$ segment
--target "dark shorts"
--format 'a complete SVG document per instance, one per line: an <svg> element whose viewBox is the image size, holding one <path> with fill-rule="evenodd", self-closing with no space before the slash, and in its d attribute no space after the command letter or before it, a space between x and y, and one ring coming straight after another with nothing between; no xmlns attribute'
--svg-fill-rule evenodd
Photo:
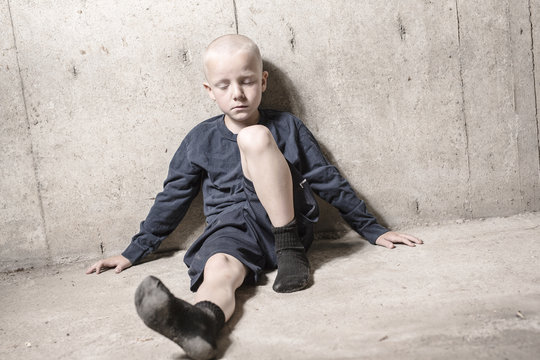
<svg viewBox="0 0 540 360"><path fill-rule="evenodd" d="M203 279L204 266L209 258L218 253L228 254L236 258L249 269L244 283L256 284L263 270L275 269L277 265L271 222L264 208L257 197L253 184L250 180L244 177L244 192L247 200L238 206L223 212L210 224L206 227L203 233L192 245L185 254L184 261L189 268L188 273L191 279L191 290L196 292ZM319 212L318 206L310 187L301 175L293 166L289 164L293 180L295 215L301 240L307 251L313 240L313 225L318 220Z"/></svg>

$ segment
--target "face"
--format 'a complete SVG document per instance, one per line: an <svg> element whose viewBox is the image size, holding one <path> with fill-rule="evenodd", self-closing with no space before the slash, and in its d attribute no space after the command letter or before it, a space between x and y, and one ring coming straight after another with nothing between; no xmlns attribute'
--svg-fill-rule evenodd
<svg viewBox="0 0 540 360"><path fill-rule="evenodd" d="M206 64L206 77L208 82L204 85L210 96L225 114L225 120L228 127L232 130L239 130L244 127L258 123L259 117L258 107L261 101L262 95L266 88L268 73L262 71L261 66L256 56L249 52L245 51L238 51L233 53L215 54L208 58Z"/></svg>

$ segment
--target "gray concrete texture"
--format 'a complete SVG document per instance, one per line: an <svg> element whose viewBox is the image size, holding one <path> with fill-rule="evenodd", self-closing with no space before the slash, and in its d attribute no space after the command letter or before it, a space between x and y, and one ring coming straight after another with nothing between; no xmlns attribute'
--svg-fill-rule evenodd
<svg viewBox="0 0 540 360"><path fill-rule="evenodd" d="M533 60L540 57L540 3L528 0L436 1L241 1L36 1L0 0L0 68L1 206L0 269L5 270L90 259L115 254L123 250L147 213L166 175L169 160L186 133L197 123L219 112L202 88L201 52L210 41L221 34L238 32L250 36L260 45L270 77L264 105L290 111L302 118L320 142L324 150L386 226L396 227L515 214L540 210L538 115L537 110L540 76ZM200 197L180 227L162 246L162 250L185 248L203 228ZM323 203L323 217L318 228L319 232L347 231L335 211Z"/></svg>
<svg viewBox="0 0 540 360"><path fill-rule="evenodd" d="M416 248L401 246L393 250L369 245L353 233L335 240L317 240L309 255L313 270L313 284L306 290L290 294L277 294L271 288L276 272L270 272L261 286L240 288L237 293L237 310L222 332L219 344L220 359L326 359L330 360L347 359L537 359L540 352L540 280L538 271L540 226L540 213L443 225L406 229L425 239L425 244ZM146 327L136 314L134 303L135 287L149 274L159 276L175 295L190 301L189 281L180 251L169 257L163 257L131 268L119 274L109 271L98 275L85 275L82 263L0 274L0 304L0 359L185 359L183 351L175 344Z"/></svg>

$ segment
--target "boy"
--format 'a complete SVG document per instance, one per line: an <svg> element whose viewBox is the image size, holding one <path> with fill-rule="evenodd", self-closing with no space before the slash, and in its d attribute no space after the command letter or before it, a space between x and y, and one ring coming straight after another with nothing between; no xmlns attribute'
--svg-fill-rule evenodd
<svg viewBox="0 0 540 360"><path fill-rule="evenodd" d="M244 283L255 283L263 269L278 269L273 289L278 292L299 291L308 285L310 271L306 252L313 238L313 224L318 218L318 209L311 189L340 210L345 220L371 243L393 248L395 242L413 246L423 242L412 236L389 231L377 223L336 168L328 164L312 135L299 119L287 113L259 109L262 94L266 89L268 74L262 67L262 60L258 47L249 38L239 35L226 35L215 39L204 53L205 89L224 114L201 122L186 136L172 160L163 190L157 197L140 231L121 255L98 261L87 270L87 274L112 267L120 272L157 248L162 240L173 231L185 214L189 205L202 186L207 226L200 238L187 250L184 260L191 278L191 290L195 292L195 306L175 297L156 277L147 277L139 286L135 295L137 312L146 325L177 343L194 359L208 359L215 356L218 332L235 311L235 290Z"/></svg>

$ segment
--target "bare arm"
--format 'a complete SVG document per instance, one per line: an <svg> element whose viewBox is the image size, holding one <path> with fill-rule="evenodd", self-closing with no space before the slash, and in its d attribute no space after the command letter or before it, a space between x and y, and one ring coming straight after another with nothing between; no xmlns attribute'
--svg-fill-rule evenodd
<svg viewBox="0 0 540 360"><path fill-rule="evenodd" d="M99 274L107 269L111 268L115 268L115 272L118 273L132 266L132 263L128 259L121 255L119 255L103 259L95 263L86 270L86 274L94 273Z"/></svg>

